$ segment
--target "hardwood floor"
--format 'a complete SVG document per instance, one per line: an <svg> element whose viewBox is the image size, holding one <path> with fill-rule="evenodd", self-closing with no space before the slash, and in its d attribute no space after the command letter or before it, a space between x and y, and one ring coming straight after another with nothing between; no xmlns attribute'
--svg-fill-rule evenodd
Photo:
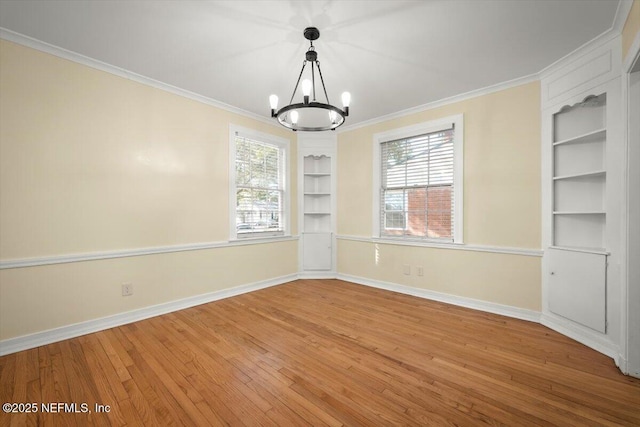
<svg viewBox="0 0 640 427"><path fill-rule="evenodd" d="M570 426L601 425L640 425L640 381L621 374L610 359L540 325L335 280L301 280L0 358L0 401L37 404L38 414L0 414L1 425L136 425L153 426L176 425L372 425L449 425L472 426L480 424L516 426L547 425ZM42 403L76 403L75 407L44 405L61 412L42 414ZM109 405L110 412L96 412L96 404Z"/></svg>

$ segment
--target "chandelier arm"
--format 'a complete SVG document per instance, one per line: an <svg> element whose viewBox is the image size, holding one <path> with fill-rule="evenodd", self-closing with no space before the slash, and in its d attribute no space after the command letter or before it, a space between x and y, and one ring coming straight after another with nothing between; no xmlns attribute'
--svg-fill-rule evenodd
<svg viewBox="0 0 640 427"><path fill-rule="evenodd" d="M331 104L330 103L326 89L326 88L321 71L320 65L319 61L316 61L316 63L320 77L322 85L327 103L327 104Z"/></svg>
<svg viewBox="0 0 640 427"><path fill-rule="evenodd" d="M293 91L289 104L292 104L297 89L305 67L307 63L307 62L305 59L303 62L302 68L300 72L299 76Z"/></svg>

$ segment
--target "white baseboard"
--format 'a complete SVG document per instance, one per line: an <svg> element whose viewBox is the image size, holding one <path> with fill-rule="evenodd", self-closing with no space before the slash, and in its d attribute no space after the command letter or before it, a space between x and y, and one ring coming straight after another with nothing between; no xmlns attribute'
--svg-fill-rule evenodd
<svg viewBox="0 0 640 427"><path fill-rule="evenodd" d="M111 328L199 305L289 282L297 279L297 274L293 274L275 278L191 297L152 306L114 315L27 335L0 341L0 356L25 350L60 341Z"/></svg>
<svg viewBox="0 0 640 427"><path fill-rule="evenodd" d="M322 271L314 272L308 271L304 271L306 272L302 272L298 273L298 278L301 279L335 279L337 278L337 274L336 272L326 271L328 272Z"/></svg>
<svg viewBox="0 0 640 427"><path fill-rule="evenodd" d="M540 313L536 311L495 303L463 297L417 288L355 276L343 274L338 274L337 278L343 280L355 283L400 293L451 304L459 306L519 319L533 322L540 323Z"/></svg>
<svg viewBox="0 0 640 427"><path fill-rule="evenodd" d="M626 359L620 354L619 353L616 363L621 372L626 375L632 375L629 371L628 363Z"/></svg>
<svg viewBox="0 0 640 427"><path fill-rule="evenodd" d="M623 359L617 346L604 338L600 333L595 331L591 332L587 327L580 327L573 322L551 313L543 313L540 318L540 323L545 326L557 332L612 358L618 366L622 369L621 363L623 363Z"/></svg>

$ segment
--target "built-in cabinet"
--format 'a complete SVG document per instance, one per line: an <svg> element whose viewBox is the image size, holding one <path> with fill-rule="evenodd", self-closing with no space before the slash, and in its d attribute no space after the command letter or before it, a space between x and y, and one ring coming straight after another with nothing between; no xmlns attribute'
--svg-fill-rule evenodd
<svg viewBox="0 0 640 427"><path fill-rule="evenodd" d="M542 210L543 248L543 323L616 359L621 332L620 313L621 289L620 262L623 250L621 242L621 208L623 181L624 141L622 135L619 40L615 39L592 49L589 53L569 58L542 78Z"/></svg>
<svg viewBox="0 0 640 427"><path fill-rule="evenodd" d="M552 189L552 243L547 254L549 273L548 307L551 312L601 333L606 333L606 232L607 226L606 203L606 162L607 118L606 93L598 95L590 95L575 105L564 105L552 117Z"/></svg>
<svg viewBox="0 0 640 427"><path fill-rule="evenodd" d="M333 133L318 134L298 133L299 177L299 202L301 239L300 264L301 275L305 277L332 277L335 273L335 226L336 222L335 209L336 177L336 137Z"/></svg>

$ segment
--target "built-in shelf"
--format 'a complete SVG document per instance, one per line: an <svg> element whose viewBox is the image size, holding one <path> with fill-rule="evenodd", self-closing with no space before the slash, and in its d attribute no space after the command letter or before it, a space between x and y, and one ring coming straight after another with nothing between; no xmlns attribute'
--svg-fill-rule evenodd
<svg viewBox="0 0 640 427"><path fill-rule="evenodd" d="M606 138L606 128L599 128L599 129L592 131L573 137L564 139L553 143L554 147L555 146L566 144L580 143L600 140Z"/></svg>
<svg viewBox="0 0 640 427"><path fill-rule="evenodd" d="M299 171L302 181L299 185L301 221L301 250L300 254L301 270L306 274L322 274L335 268L334 235L335 220L334 216L335 172L335 137L320 137L324 140L320 144L315 137L299 135Z"/></svg>
<svg viewBox="0 0 640 427"><path fill-rule="evenodd" d="M587 177L591 177L606 176L606 171L602 170L590 172L566 175L553 177L553 180L559 180L570 179Z"/></svg>
<svg viewBox="0 0 640 427"><path fill-rule="evenodd" d="M303 173L304 179L302 192L304 196L303 203L303 211L304 219L302 232L305 233L331 232L332 189L332 172L331 157L326 155L308 155L303 158Z"/></svg>
<svg viewBox="0 0 640 427"><path fill-rule="evenodd" d="M589 250L606 246L605 232L606 228L606 182L607 178L605 161L607 136L605 115L606 109L606 94L590 97L588 102L579 102L568 108L564 108L553 116L553 135L556 142L552 142L553 166L552 189L553 238L551 243L557 247L580 248Z"/></svg>
<svg viewBox="0 0 640 427"><path fill-rule="evenodd" d="M602 211L554 211L553 214L556 215L606 215L606 212Z"/></svg>

